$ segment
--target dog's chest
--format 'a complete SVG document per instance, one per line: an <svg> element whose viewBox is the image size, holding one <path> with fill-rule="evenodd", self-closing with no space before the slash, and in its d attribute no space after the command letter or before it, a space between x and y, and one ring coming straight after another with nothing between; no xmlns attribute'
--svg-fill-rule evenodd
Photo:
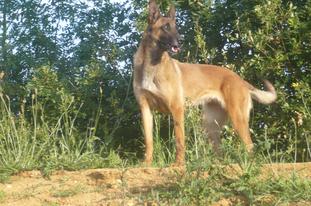
<svg viewBox="0 0 311 206"><path fill-rule="evenodd" d="M174 99L182 94L180 85L179 74L175 72L175 68L169 67L165 67L162 65L158 65L154 66L150 65L144 65L141 73L141 77L139 82L138 93L143 94L146 98L148 100L149 104L152 108L156 109L162 112L168 112L170 105Z"/></svg>
<svg viewBox="0 0 311 206"><path fill-rule="evenodd" d="M142 82L142 86L147 89L148 88L156 87L160 90L166 90L177 85L178 85L181 80L181 77L179 73L177 68L175 68L173 61L166 61L166 62L156 65L152 65L148 64L144 65Z"/></svg>
<svg viewBox="0 0 311 206"><path fill-rule="evenodd" d="M152 91L156 89L159 89L156 84L157 80L158 79L159 79L158 69L160 69L156 66L147 65L143 66L144 70L143 68L141 83L141 87L146 90Z"/></svg>

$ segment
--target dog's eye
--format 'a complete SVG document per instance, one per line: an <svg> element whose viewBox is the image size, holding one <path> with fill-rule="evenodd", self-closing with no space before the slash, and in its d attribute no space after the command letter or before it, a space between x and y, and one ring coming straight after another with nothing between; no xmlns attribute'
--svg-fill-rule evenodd
<svg viewBox="0 0 311 206"><path fill-rule="evenodd" d="M167 24L162 27L164 29L162 30L169 31L170 30L170 26L171 25Z"/></svg>

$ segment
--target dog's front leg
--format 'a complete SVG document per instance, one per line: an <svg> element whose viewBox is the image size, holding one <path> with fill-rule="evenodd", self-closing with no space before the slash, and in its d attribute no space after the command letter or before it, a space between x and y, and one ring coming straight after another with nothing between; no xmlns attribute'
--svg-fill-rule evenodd
<svg viewBox="0 0 311 206"><path fill-rule="evenodd" d="M183 106L179 105L180 106L174 106L171 110L174 122L174 130L176 138L176 157L175 164L172 166L180 166L184 165L185 159L185 144L184 125L184 110Z"/></svg>
<svg viewBox="0 0 311 206"><path fill-rule="evenodd" d="M152 136L153 128L153 116L149 106L148 102L145 97L142 97L140 100L140 106L142 117L144 131L145 151L145 159L144 161L147 166L150 166L152 162L153 158L153 134Z"/></svg>

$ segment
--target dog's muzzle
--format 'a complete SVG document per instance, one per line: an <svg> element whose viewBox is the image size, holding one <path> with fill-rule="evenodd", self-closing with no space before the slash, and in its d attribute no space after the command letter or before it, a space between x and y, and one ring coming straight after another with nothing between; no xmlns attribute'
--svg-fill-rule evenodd
<svg viewBox="0 0 311 206"><path fill-rule="evenodd" d="M171 52L176 53L177 53L181 50L180 49L179 47L175 45L176 46L171 46Z"/></svg>
<svg viewBox="0 0 311 206"><path fill-rule="evenodd" d="M173 42L173 43L169 45L170 52L174 53L178 53L180 50L179 44L179 40L178 39L174 41Z"/></svg>

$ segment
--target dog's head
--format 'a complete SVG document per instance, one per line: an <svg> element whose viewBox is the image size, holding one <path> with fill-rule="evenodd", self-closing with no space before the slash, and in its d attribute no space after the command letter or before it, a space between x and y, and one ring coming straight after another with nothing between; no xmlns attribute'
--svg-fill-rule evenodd
<svg viewBox="0 0 311 206"><path fill-rule="evenodd" d="M172 53L178 53L180 49L179 44L179 37L180 37L176 28L175 7L171 5L167 15L166 16L162 16L158 7L156 4L155 0L150 0L149 5L148 29L147 31L148 33L151 37L157 43L159 47Z"/></svg>

